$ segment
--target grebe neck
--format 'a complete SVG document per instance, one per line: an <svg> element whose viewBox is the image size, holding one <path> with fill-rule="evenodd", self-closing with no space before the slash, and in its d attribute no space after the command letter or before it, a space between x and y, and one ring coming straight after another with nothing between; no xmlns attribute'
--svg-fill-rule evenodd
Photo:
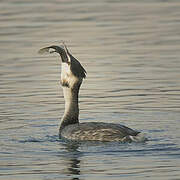
<svg viewBox="0 0 180 180"><path fill-rule="evenodd" d="M61 120L60 128L60 132L65 126L72 124L80 123L79 122L79 112L78 97L80 85L78 86L73 87L75 88L71 88L64 86L63 87L63 91L65 102L65 111L63 116Z"/></svg>
<svg viewBox="0 0 180 180"><path fill-rule="evenodd" d="M62 62L61 69L61 84L63 88L63 92L65 101L65 111L60 124L60 131L65 127L72 124L78 124L79 122L79 115L78 96L80 87L83 80L86 76L86 72L85 70L78 60L71 55L68 50L65 44L63 42L63 46L58 46L54 45L40 49L39 52L41 54L46 52L53 53L58 53L61 57Z"/></svg>

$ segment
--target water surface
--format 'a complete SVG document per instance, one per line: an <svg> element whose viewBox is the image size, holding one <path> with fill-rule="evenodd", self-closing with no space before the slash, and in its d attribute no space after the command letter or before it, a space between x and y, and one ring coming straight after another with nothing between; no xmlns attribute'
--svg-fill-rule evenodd
<svg viewBox="0 0 180 180"><path fill-rule="evenodd" d="M152 1L143 0L113 1L103 0L97 1L67 0L53 1L28 0L7 0L0 2L0 21L1 25L0 32L0 103L0 179L7 180L24 179L28 180L37 179L49 180L59 179L102 180L137 179L154 179L171 180L180 179L180 130L179 126L180 120L180 22L180 2L164 0ZM56 55L49 55L41 56L36 53L40 48L54 44L60 44L61 40L65 40L72 54L80 61L87 71L87 77L83 83L80 93L80 116L81 122L94 121L120 123L144 132L150 140L143 144L95 143L71 144L63 142L58 138L58 126L64 110L64 100L59 81L60 77L60 58Z"/></svg>

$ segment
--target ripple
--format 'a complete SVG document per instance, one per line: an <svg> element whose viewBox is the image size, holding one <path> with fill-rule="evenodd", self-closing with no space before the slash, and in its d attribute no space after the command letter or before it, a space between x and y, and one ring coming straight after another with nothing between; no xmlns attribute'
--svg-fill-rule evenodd
<svg viewBox="0 0 180 180"><path fill-rule="evenodd" d="M44 137L38 137L40 138L36 137L33 137L31 136L26 139L20 140L17 141L18 140L14 140L16 141L20 143L36 143L51 142L60 142L59 136L58 135L54 135L50 136L48 135Z"/></svg>

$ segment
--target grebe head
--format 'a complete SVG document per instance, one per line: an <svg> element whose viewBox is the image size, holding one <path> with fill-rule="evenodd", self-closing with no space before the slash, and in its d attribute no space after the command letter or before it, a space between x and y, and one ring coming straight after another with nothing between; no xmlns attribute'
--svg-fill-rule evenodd
<svg viewBox="0 0 180 180"><path fill-rule="evenodd" d="M85 70L77 59L74 58L69 52L65 44L63 42L63 46L56 46L54 45L40 49L39 52L41 54L46 52L53 53L58 53L61 57L62 62L61 73L61 83L63 87L71 88L72 89L76 87L78 87L79 88L82 82L83 78L87 77L86 76L86 72Z"/></svg>

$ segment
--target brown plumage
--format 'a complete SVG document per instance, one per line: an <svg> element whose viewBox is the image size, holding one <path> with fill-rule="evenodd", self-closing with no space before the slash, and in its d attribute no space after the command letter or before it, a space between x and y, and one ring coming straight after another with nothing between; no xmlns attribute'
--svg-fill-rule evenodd
<svg viewBox="0 0 180 180"><path fill-rule="evenodd" d="M44 48L39 51L41 53L48 52L53 53L55 52L60 54L62 62L61 73L61 84L62 84L65 101L65 111L60 123L59 134L60 138L64 138L69 140L78 141L109 141L130 142L134 141L141 142L146 140L145 136L140 135L141 133L127 127L123 125L110 123L92 122L83 123L79 123L79 108L78 101L79 89L83 80L86 76L86 71L77 59L72 56L69 52L65 44L62 46L51 46Z"/></svg>

